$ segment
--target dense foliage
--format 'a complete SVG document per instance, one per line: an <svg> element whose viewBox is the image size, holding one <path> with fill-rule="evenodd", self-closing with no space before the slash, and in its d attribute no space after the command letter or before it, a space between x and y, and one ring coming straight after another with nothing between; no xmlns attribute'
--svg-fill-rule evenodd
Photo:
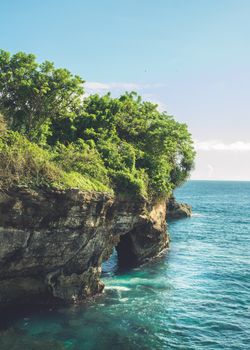
<svg viewBox="0 0 250 350"><path fill-rule="evenodd" d="M82 85L83 81L79 76L73 76L67 69L56 69L52 63L47 61L41 64L37 63L34 55L20 52L12 56L8 53L4 51L0 51L0 110L3 113L10 128L26 135L32 140L36 140L47 135L49 124L52 118L60 119L66 116L70 117L76 111L80 104L83 89Z"/></svg>
<svg viewBox="0 0 250 350"><path fill-rule="evenodd" d="M155 196L165 196L186 180L193 165L194 153L192 140L185 124L177 123L173 117L157 111L157 105L143 101L135 92L126 93L118 98L112 98L110 94L103 96L94 95L84 98L83 91L83 80L64 69L56 69L52 63L48 62L38 65L34 56L21 53L12 56L1 50L0 55L0 110L6 121L8 128L16 132L2 138L0 146L1 157L8 144L8 138L13 139L31 150L34 158L40 159L39 153L64 174L71 174L71 180L76 182L73 187L79 186L76 178L85 178L87 182L95 184L91 187L100 188L102 183L105 188L111 186L118 192L132 193L150 197ZM60 175L56 175L56 181L50 180L46 183L60 184ZM24 135L17 141L17 132ZM21 164L18 168L25 168L29 164ZM33 144L34 140L40 146ZM39 180L38 185L43 183Z"/></svg>
<svg viewBox="0 0 250 350"><path fill-rule="evenodd" d="M14 185L19 186L27 186L31 188L44 187L51 187L60 189L77 188L84 190L91 190L108 192L112 192L108 185L108 180L104 178L101 182L96 179L91 179L88 175L92 166L83 167L83 172L81 173L60 164L57 159L58 155L56 152L45 150L30 141L19 133L11 131L0 135L0 188L6 189Z"/></svg>

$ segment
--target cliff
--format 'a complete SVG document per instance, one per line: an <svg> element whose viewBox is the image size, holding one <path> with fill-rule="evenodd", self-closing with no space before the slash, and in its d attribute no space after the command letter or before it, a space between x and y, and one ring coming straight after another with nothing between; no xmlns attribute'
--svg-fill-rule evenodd
<svg viewBox="0 0 250 350"><path fill-rule="evenodd" d="M102 262L110 256L114 246L117 248L120 265L134 265L142 263L161 252L169 243L168 235L166 231L166 202L149 203L144 198L136 199L121 197L115 198L108 194L96 192L82 192L78 190L69 190L61 191L43 190L35 191L25 188L16 188L6 193L0 193L0 304L5 304L11 302L30 302L33 298L37 302L50 299L74 302L95 294L101 292L104 286L100 279Z"/></svg>

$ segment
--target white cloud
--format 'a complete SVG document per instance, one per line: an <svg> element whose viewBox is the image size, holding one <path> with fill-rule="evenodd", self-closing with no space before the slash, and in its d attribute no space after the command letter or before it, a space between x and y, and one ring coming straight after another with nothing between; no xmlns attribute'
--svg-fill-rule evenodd
<svg viewBox="0 0 250 350"><path fill-rule="evenodd" d="M209 171L208 176L210 179L212 176L214 171L214 167L210 164L207 165Z"/></svg>
<svg viewBox="0 0 250 350"><path fill-rule="evenodd" d="M112 82L108 83L96 82L86 82L84 87L88 90L96 91L105 90L134 90L153 89L160 88L165 86L165 84L142 84L130 82Z"/></svg>
<svg viewBox="0 0 250 350"><path fill-rule="evenodd" d="M85 87L86 89L95 90L107 90L109 89L109 85L107 84L102 83L98 82L87 82L85 83Z"/></svg>
<svg viewBox="0 0 250 350"><path fill-rule="evenodd" d="M195 141L195 148L196 150L207 151L226 151L243 152L250 151L250 142L241 141L237 141L232 143L227 144L221 141L214 140L210 140L208 141L202 141L204 142Z"/></svg>

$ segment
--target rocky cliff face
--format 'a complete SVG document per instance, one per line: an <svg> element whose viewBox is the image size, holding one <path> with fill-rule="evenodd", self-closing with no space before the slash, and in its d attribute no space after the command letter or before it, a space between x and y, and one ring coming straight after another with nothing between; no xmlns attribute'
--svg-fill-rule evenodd
<svg viewBox="0 0 250 350"><path fill-rule="evenodd" d="M56 191L32 191L23 187L6 193L0 193L0 304L11 302L30 302L33 297L36 302L51 298L66 301L76 301L102 291L104 287L100 279L102 261L109 257L114 246L117 246L118 256L121 264L139 264L156 255L168 246L168 238L165 221L166 215L166 205L164 201L151 204L142 199L134 200L123 198L114 198L108 194L82 192L78 190Z"/></svg>
<svg viewBox="0 0 250 350"><path fill-rule="evenodd" d="M179 219L186 218L191 216L192 210L191 206L185 203L181 203L177 202L175 198L173 196L169 198L167 205L167 218L170 219Z"/></svg>

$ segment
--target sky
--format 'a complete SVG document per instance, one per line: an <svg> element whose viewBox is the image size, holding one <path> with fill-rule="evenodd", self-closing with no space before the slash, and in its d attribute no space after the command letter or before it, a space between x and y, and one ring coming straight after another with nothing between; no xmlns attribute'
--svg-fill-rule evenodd
<svg viewBox="0 0 250 350"><path fill-rule="evenodd" d="M79 75L86 81L85 86L86 93L105 93L111 91L115 97L125 91L135 90L146 100L158 103L159 109L175 116L178 121L187 123L194 140L197 153L195 169L191 175L191 179L232 180L250 180L250 4L248 0L70 0L0 0L0 48L13 53L22 51L35 54L39 62L46 60L54 61L57 67L64 67Z"/></svg>

